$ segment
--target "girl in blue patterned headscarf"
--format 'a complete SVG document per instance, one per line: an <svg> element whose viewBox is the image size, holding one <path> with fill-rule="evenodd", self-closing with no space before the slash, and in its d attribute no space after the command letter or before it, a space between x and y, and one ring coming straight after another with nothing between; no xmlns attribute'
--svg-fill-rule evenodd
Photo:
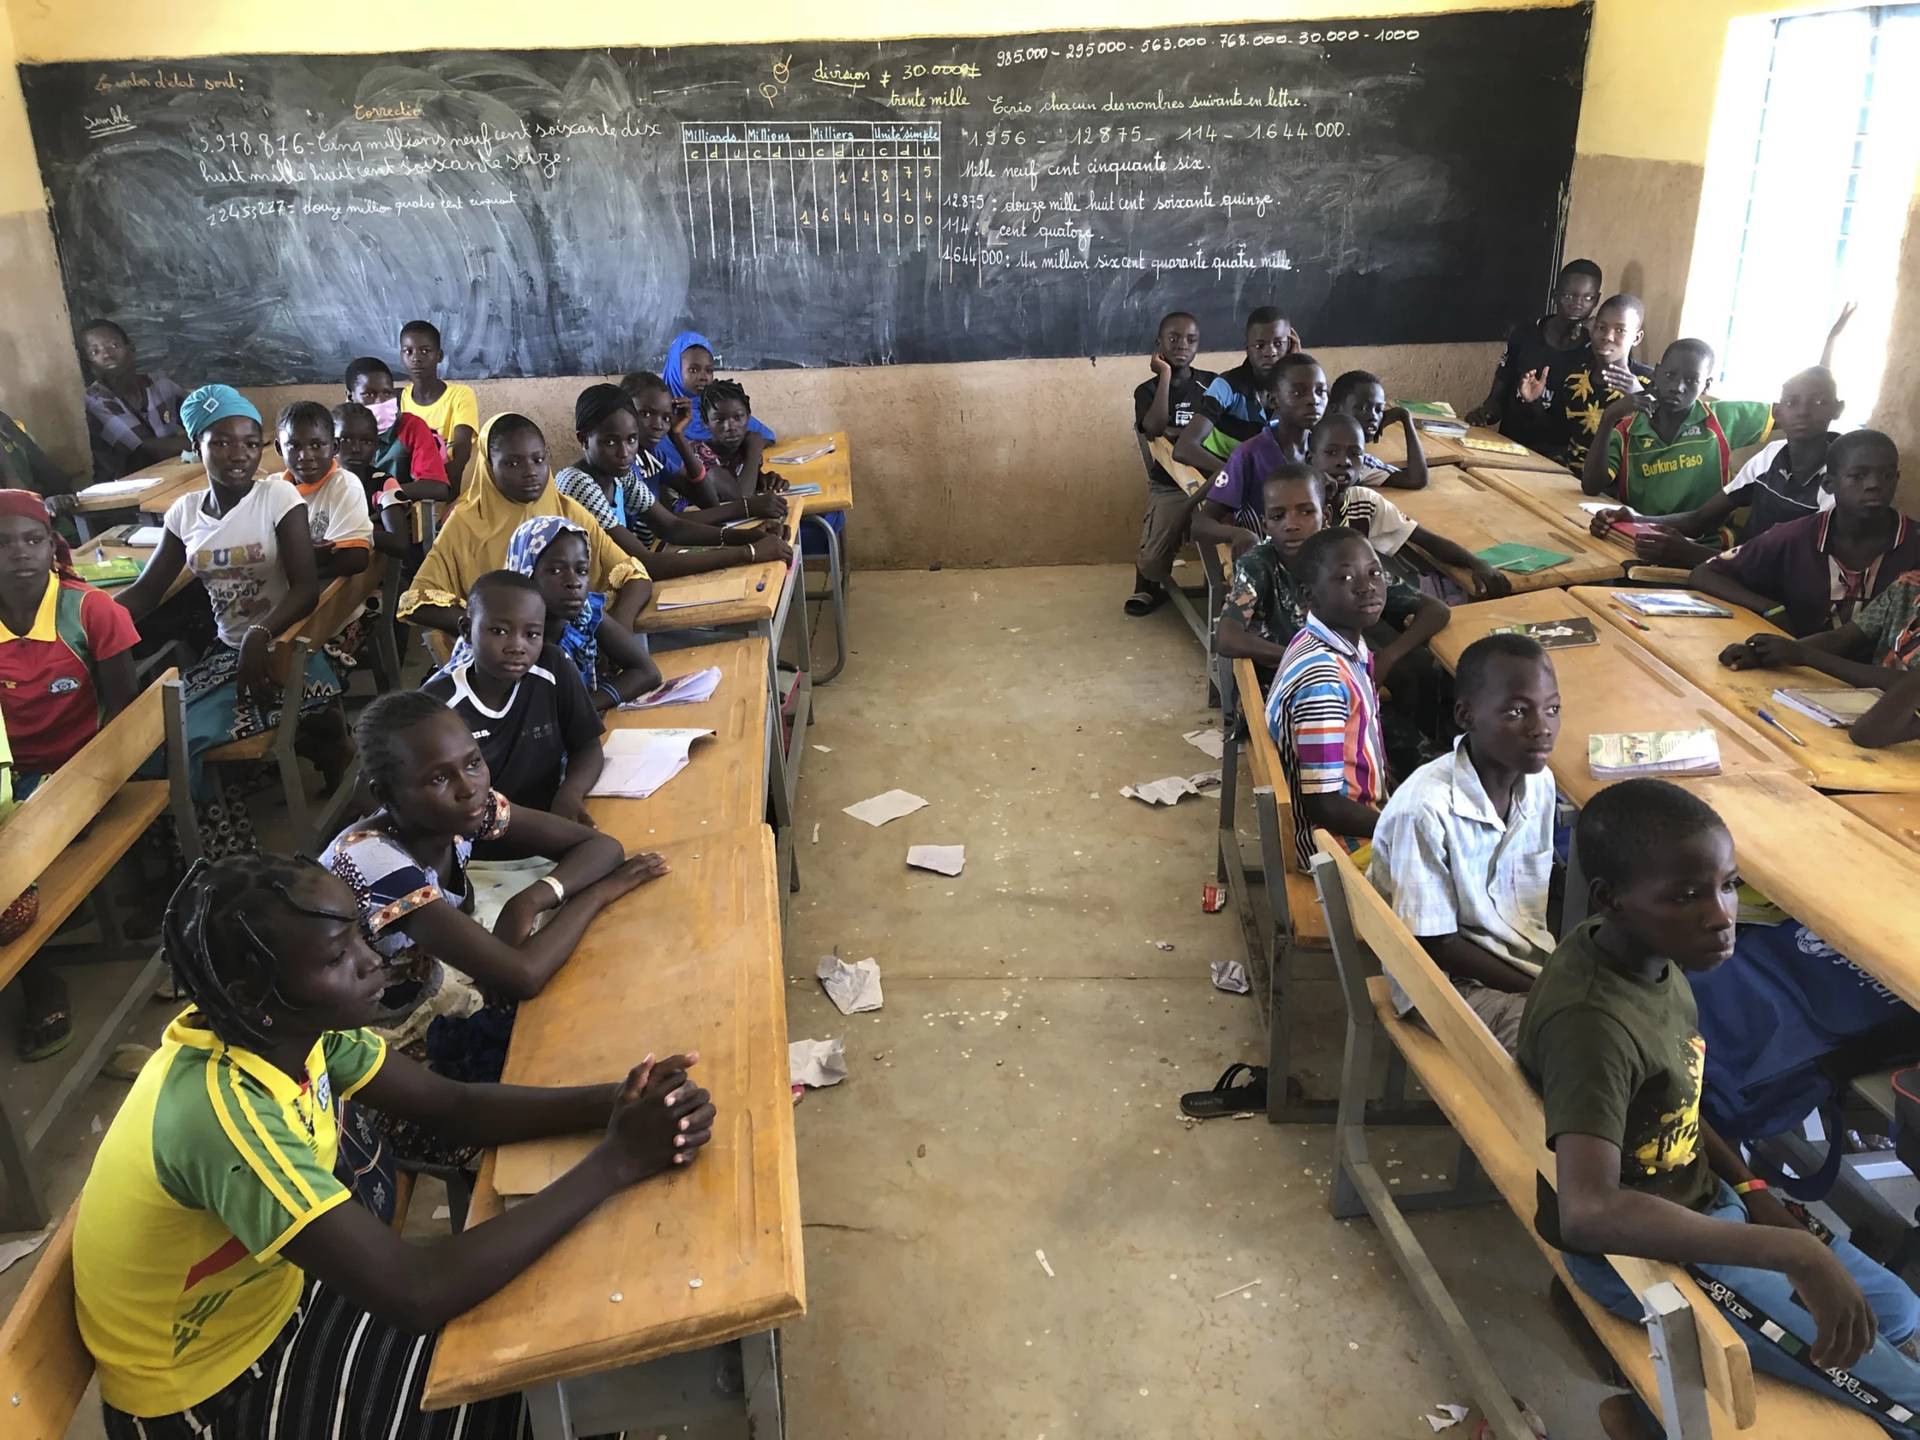
<svg viewBox="0 0 1920 1440"><path fill-rule="evenodd" d="M605 618L606 594L589 590L578 614L568 618L560 607L568 603L542 586L550 617L546 641L560 649L575 666L598 708L609 708L659 685L659 677L643 639ZM587 534L585 527L566 516L544 515L523 522L509 539L505 568L541 582L536 570L543 555L555 541L569 534L581 536L583 559ZM460 665L473 656L469 642L464 638L458 641L447 668ZM601 663L601 645L603 636L618 671Z"/></svg>

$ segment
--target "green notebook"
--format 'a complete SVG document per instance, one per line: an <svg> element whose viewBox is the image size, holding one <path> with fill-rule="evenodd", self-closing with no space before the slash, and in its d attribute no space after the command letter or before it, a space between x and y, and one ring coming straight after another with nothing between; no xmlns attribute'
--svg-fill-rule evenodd
<svg viewBox="0 0 1920 1440"><path fill-rule="evenodd" d="M81 579L99 587L106 588L130 582L139 578L144 568L142 561L132 557L122 556L110 560L76 563L74 569Z"/></svg>
<svg viewBox="0 0 1920 1440"><path fill-rule="evenodd" d="M1565 563L1574 557L1568 554L1517 542L1510 542L1492 546L1476 553L1477 557L1496 569L1518 574L1529 574Z"/></svg>

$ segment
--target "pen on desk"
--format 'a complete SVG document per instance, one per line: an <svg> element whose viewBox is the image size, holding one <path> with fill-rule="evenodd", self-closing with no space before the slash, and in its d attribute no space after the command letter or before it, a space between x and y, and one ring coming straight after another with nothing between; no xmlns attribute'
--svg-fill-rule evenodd
<svg viewBox="0 0 1920 1440"><path fill-rule="evenodd" d="M1644 632L1651 633L1652 628L1630 612L1622 607L1616 605L1611 607L1620 615L1636 628Z"/></svg>
<svg viewBox="0 0 1920 1440"><path fill-rule="evenodd" d="M1757 714L1759 719L1784 735L1795 745L1805 748L1806 742L1782 723L1765 708L1759 708Z"/></svg>
<svg viewBox="0 0 1920 1440"><path fill-rule="evenodd" d="M767 582L764 574L758 582L756 586L756 593L765 591Z"/></svg>

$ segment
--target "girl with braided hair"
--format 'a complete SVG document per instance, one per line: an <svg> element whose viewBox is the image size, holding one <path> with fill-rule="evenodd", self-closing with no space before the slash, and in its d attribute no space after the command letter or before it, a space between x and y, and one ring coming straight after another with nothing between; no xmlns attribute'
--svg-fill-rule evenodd
<svg viewBox="0 0 1920 1440"><path fill-rule="evenodd" d="M196 863L173 896L163 922L163 950L192 1005L173 1021L106 1134L78 1204L73 1250L77 1325L97 1364L108 1440L313 1440L338 1435L487 1440L519 1434L525 1420L519 1396L428 1414L418 1409L435 1331L506 1284L607 1198L646 1177L692 1161L710 1137L715 1108L686 1074L697 1056L647 1057L620 1084L549 1089L454 1083L393 1052L365 1026L377 1015L388 973L364 933L360 907L346 883L312 861L249 855ZM335 1174L339 1102L347 1099L481 1146L604 1128L604 1138L575 1168L504 1216L427 1246L407 1243L358 1203Z"/></svg>
<svg viewBox="0 0 1920 1440"><path fill-rule="evenodd" d="M705 386L698 403L709 434L696 444L696 452L715 491L724 500L744 500L756 494L774 494L788 489L787 479L761 465L765 442L753 429L751 398L737 381L715 379Z"/></svg>

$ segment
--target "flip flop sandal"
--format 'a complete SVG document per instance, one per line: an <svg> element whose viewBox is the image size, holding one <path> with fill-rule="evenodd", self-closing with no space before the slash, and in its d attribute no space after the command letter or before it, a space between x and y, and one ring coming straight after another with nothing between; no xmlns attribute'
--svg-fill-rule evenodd
<svg viewBox="0 0 1920 1440"><path fill-rule="evenodd" d="M1181 1096L1180 1107L1183 1114L1196 1119L1214 1118L1248 1112L1265 1113L1268 1104L1266 1067L1236 1062L1224 1071L1212 1089L1187 1093ZM1247 1083L1235 1085L1235 1081L1244 1074Z"/></svg>
<svg viewBox="0 0 1920 1440"><path fill-rule="evenodd" d="M71 1013L63 1006L23 1021L20 1050L23 1061L36 1062L50 1058L67 1048L73 1037Z"/></svg>
<svg viewBox="0 0 1920 1440"><path fill-rule="evenodd" d="M1124 610L1129 616L1140 617L1151 613L1165 603L1167 598L1164 591L1150 591L1142 590L1134 593L1124 604Z"/></svg>

